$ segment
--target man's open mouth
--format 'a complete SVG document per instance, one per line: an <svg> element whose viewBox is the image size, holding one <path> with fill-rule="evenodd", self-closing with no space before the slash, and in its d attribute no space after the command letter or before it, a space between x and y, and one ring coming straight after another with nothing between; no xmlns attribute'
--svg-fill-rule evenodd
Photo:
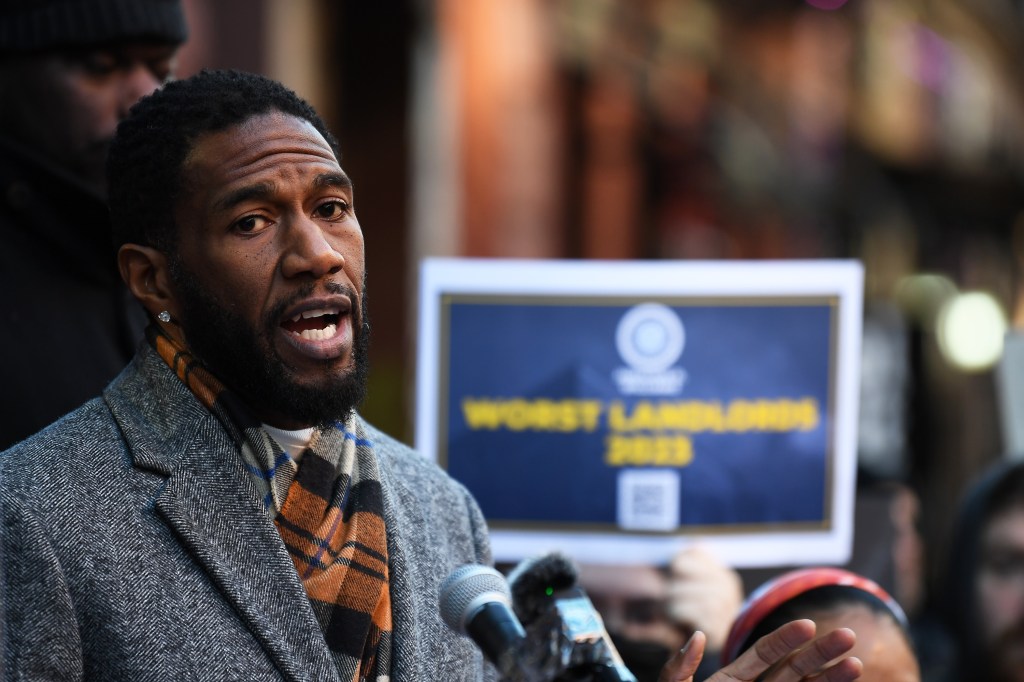
<svg viewBox="0 0 1024 682"><path fill-rule="evenodd" d="M332 338L336 335L341 312L336 308L323 308L304 311L295 315L289 320L284 321L281 326L290 333L307 340L316 341L326 340Z"/></svg>

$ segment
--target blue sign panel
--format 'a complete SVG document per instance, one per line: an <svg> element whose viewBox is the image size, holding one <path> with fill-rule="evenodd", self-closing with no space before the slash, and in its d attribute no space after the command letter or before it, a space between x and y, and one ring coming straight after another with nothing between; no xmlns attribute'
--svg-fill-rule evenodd
<svg viewBox="0 0 1024 682"><path fill-rule="evenodd" d="M723 531L829 527L837 299L825 296L773 300L737 297L695 298L640 298L547 297L445 294L441 297L439 410L437 454L439 462L474 494L491 526L578 531L610 529L628 532Z"/></svg>

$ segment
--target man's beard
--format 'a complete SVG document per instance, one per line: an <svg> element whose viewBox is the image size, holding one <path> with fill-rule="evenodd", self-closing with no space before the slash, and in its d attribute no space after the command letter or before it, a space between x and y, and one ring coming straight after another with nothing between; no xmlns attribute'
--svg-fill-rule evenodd
<svg viewBox="0 0 1024 682"><path fill-rule="evenodd" d="M177 258L171 258L170 273L182 304L181 324L190 350L209 371L245 402L260 413L279 414L306 425L321 426L337 421L344 421L364 397L368 370L369 325L366 307L365 281L357 320L353 309L353 343L351 367L339 373L329 366L337 360L323 360L323 374L311 385L298 384L289 374L288 368L274 348L272 341L285 311L296 299L309 296L315 288L313 284L306 285L290 300L282 301L265 317L261 328L255 327L207 292L197 278L183 266ZM354 303L356 293L350 288L331 283L326 287L330 293L347 295Z"/></svg>

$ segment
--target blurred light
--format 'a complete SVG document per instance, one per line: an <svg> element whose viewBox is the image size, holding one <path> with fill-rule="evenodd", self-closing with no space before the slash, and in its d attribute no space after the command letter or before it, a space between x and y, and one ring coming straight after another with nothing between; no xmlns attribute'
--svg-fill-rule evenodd
<svg viewBox="0 0 1024 682"><path fill-rule="evenodd" d="M1001 358L1007 326L1007 318L998 301L991 295L985 292L972 292L960 294L948 300L939 313L936 330L940 349L946 360L955 367L967 371L981 371L991 367Z"/></svg>
<svg viewBox="0 0 1024 682"><path fill-rule="evenodd" d="M943 92L948 83L951 75L953 57L952 48L946 40L939 34L923 26L915 26L912 30L913 59L911 63L904 65L910 76L925 86L937 92Z"/></svg>
<svg viewBox="0 0 1024 682"><path fill-rule="evenodd" d="M936 274L914 274L900 279L895 288L895 298L904 314L916 321L921 326L930 329L934 326L934 321L943 305L958 293L957 285L947 276Z"/></svg>
<svg viewBox="0 0 1024 682"><path fill-rule="evenodd" d="M805 0L806 3L816 8L826 10L836 10L846 4L847 0Z"/></svg>

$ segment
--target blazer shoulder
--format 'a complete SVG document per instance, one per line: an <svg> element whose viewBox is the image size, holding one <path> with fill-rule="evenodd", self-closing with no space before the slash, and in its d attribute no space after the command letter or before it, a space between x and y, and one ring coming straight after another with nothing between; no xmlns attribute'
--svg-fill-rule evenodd
<svg viewBox="0 0 1024 682"><path fill-rule="evenodd" d="M101 398L94 398L44 429L0 454L0 491L8 493L16 489L33 490L38 494L45 489L70 490L74 481L86 480L98 474L104 462L124 454L124 439L109 408Z"/></svg>
<svg viewBox="0 0 1024 682"><path fill-rule="evenodd" d="M465 539L471 539L474 546L474 556L485 563L491 562L486 522L475 498L466 486L452 477L436 463L415 450L387 435L360 419L359 424L363 435L372 442L382 467L387 472L386 479L392 487L391 494L405 505L408 514L414 508L433 520L436 527L446 528L451 533Z"/></svg>
<svg viewBox="0 0 1024 682"><path fill-rule="evenodd" d="M394 471L404 481L418 480L431 481L443 485L461 485L449 476L438 464L411 447L384 433L359 417L359 428L371 443L380 460Z"/></svg>

